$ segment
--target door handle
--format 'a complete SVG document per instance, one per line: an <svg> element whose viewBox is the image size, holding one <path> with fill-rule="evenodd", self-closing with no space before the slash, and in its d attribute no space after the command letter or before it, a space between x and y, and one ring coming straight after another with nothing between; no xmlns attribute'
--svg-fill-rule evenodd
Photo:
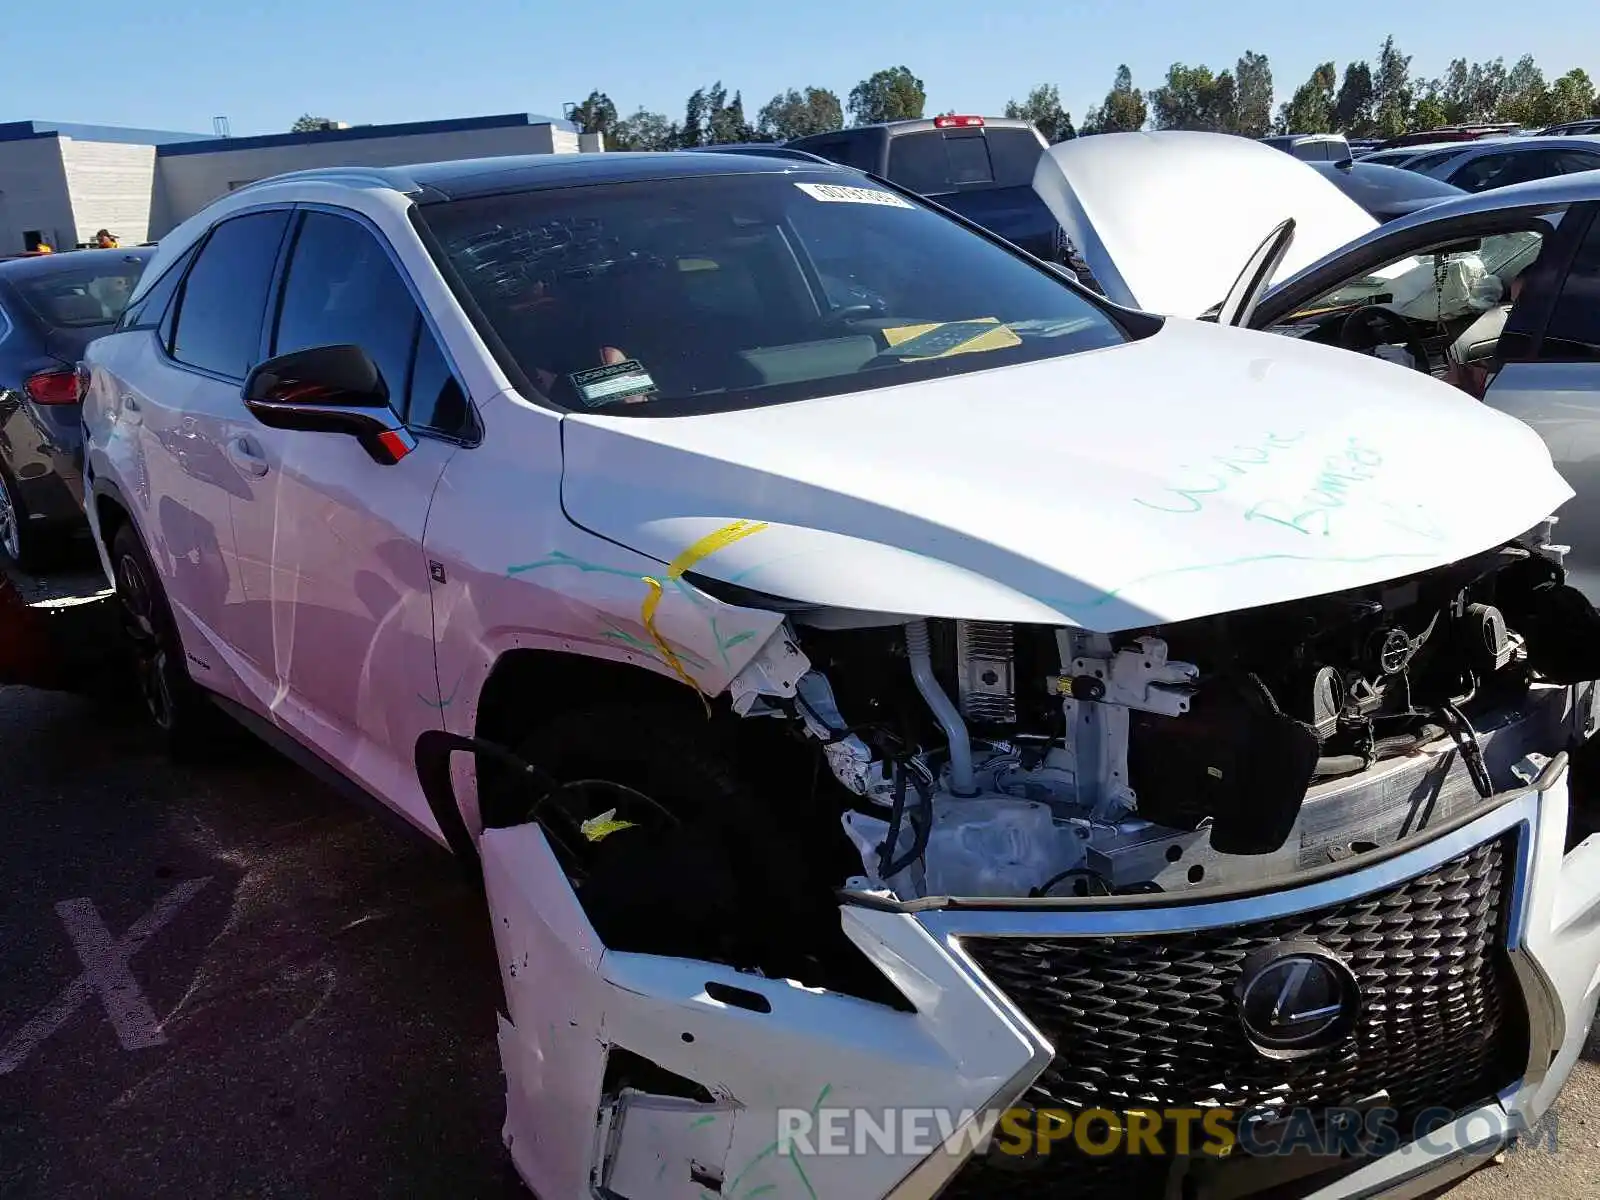
<svg viewBox="0 0 1600 1200"><path fill-rule="evenodd" d="M230 460L248 475L259 478L267 474L269 467L267 460L259 445L253 439L246 436L240 436L229 440L227 452Z"/></svg>

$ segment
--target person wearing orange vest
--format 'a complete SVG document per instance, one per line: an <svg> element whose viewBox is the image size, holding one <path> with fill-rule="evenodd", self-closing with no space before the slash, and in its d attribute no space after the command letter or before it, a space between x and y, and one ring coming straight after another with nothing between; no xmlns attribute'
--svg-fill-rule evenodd
<svg viewBox="0 0 1600 1200"><path fill-rule="evenodd" d="M119 244L117 238L106 229L101 229L96 235L96 248L118 248Z"/></svg>
<svg viewBox="0 0 1600 1200"><path fill-rule="evenodd" d="M52 247L47 240L41 237L34 248L34 252L42 254L49 254L54 252Z"/></svg>

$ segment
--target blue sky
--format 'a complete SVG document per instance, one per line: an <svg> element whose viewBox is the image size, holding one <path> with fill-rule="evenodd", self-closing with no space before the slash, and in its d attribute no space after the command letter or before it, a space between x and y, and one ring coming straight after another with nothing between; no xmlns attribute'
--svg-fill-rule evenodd
<svg viewBox="0 0 1600 1200"><path fill-rule="evenodd" d="M1280 102L1323 60L1373 59L1386 33L1413 57L1413 72L1440 75L1452 57L1514 59L1531 52L1551 79L1577 65L1600 79L1600 5L1591 0L1546 0L1528 20L1500 0L1347 0L1318 4L1279 0L1022 0L978 6L965 0L820 0L786 5L710 0L679 6L655 0L541 4L518 0L275 0L271 3L56 0L30 24L48 31L58 53L13 21L1 43L7 66L0 92L0 120L45 119L209 132L213 115L227 115L236 136L284 130L302 111L363 124L525 111L555 113L599 87L625 115L642 105L679 118L688 92L717 80L742 92L750 115L779 88L829 86L843 98L857 81L880 67L905 64L926 83L929 110L993 113L1040 82L1055 82L1075 120L1104 95L1119 61L1130 64L1137 87L1155 86L1173 61L1228 67L1247 48L1270 55Z"/></svg>

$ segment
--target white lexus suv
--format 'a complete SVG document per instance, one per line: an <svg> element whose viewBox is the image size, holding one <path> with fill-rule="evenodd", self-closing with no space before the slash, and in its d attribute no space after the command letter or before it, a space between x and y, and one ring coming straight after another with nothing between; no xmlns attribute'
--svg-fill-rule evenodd
<svg viewBox="0 0 1600 1200"><path fill-rule="evenodd" d="M1600 838L1585 837L1593 798L1571 782L1589 732L1600 617L1566 582L1548 518L1572 495L1534 432L1429 377L1331 347L1113 306L1007 244L869 175L761 156L622 154L303 173L241 187L165 237L118 329L88 349L86 493L93 530L125 611L153 719L176 750L196 745L218 707L387 804L482 873L505 984L506 1140L521 1175L544 1200L1109 1196L1414 1196L1458 1178L1548 1110L1594 1019L1600 963Z"/></svg>

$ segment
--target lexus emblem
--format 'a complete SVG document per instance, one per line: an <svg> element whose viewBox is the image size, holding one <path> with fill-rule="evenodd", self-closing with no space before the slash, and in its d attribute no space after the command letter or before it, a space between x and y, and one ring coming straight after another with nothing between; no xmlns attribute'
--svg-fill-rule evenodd
<svg viewBox="0 0 1600 1200"><path fill-rule="evenodd" d="M1360 990L1355 975L1344 962L1322 946L1309 942L1283 942L1253 953L1244 962L1237 994L1237 1011L1245 1036L1263 1056L1281 1059L1297 1058L1323 1051L1341 1042L1352 1030L1360 1014Z"/></svg>

